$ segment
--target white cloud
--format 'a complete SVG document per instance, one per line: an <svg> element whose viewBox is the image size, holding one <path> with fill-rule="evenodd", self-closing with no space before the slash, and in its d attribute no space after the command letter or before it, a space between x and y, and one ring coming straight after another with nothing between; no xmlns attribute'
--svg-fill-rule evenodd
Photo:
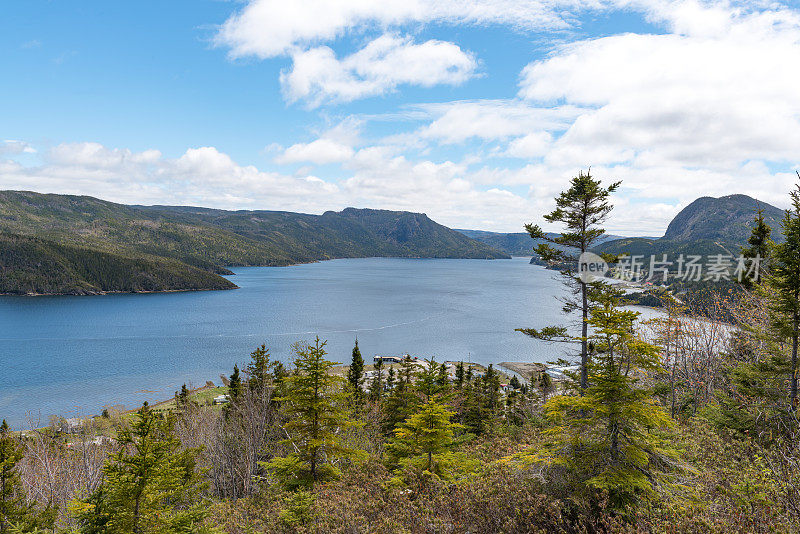
<svg viewBox="0 0 800 534"><path fill-rule="evenodd" d="M537 158L546 155L553 140L553 136L548 132L542 131L533 133L514 139L509 145L507 150L504 155L512 157L527 159Z"/></svg>
<svg viewBox="0 0 800 534"><path fill-rule="evenodd" d="M541 135L544 130L559 131L566 129L582 110L573 106L558 106L550 108L532 106L524 102L513 100L479 100L477 101L462 101L439 104L419 105L415 106L434 117L433 121L415 133L415 137L422 137L448 144L460 143L473 138L488 140L504 139L533 133Z"/></svg>
<svg viewBox="0 0 800 534"><path fill-rule="evenodd" d="M264 58L291 56L294 65L281 74L281 84L288 101L308 100L310 108L326 102L346 102L365 97L383 94L404 83L428 87L439 84L458 85L473 76L478 65L475 58L454 43L432 40L417 44L394 35L410 25L441 23L456 25L471 24L501 24L524 30L565 29L573 25L576 13L607 8L611 0L384 0L253 0L223 23L215 36L215 45L229 49L230 58L253 57ZM360 34L377 30L385 33L357 52L340 60L329 46L322 46L347 33Z"/></svg>
<svg viewBox="0 0 800 534"><path fill-rule="evenodd" d="M521 216L532 216L535 211L528 200L500 186L484 189L476 186L464 166L453 162L413 161L395 153L393 147L373 146L358 150L344 166L350 176L336 183L309 173L293 176L261 170L254 166L238 164L228 155L212 147L189 148L179 158L168 158L155 151L133 152L128 149L110 148L97 143L70 143L57 146L46 152L44 165L25 166L17 162L0 160L0 189L20 189L67 194L82 194L122 203L196 205L229 209L269 209L317 213L353 206L424 212L439 222L452 226L481 227L518 227Z"/></svg>
<svg viewBox="0 0 800 534"><path fill-rule="evenodd" d="M556 164L574 163L578 156L600 163L640 163L733 168L749 160L789 161L796 157L800 139L800 72L787 66L800 64L800 20L795 13L779 11L740 14L737 10L722 10L718 7L704 8L695 2L675 2L670 5L674 11L657 11L664 17L671 13L670 25L683 32L665 35L626 34L582 41L560 47L551 57L528 65L523 72L519 96L540 103L559 101L596 108L580 116L557 143L549 158ZM707 25L695 23L696 19L716 21Z"/></svg>
<svg viewBox="0 0 800 534"><path fill-rule="evenodd" d="M295 144L287 148L282 154L275 158L276 162L284 164L303 162L311 162L317 164L323 164L347 161L353 156L354 151L351 147L329 139L321 138L309 143L301 143Z"/></svg>
<svg viewBox="0 0 800 534"><path fill-rule="evenodd" d="M408 24L437 22L455 24L502 24L525 29L562 29L569 26L575 14L587 9L603 9L609 2L602 0L385 0L377 2L373 0L253 0L224 22L215 38L216 45L230 48L230 55L235 58L249 56L264 58L285 55L296 49L332 40L348 32L368 28L395 28Z"/></svg>
<svg viewBox="0 0 800 534"><path fill-rule="evenodd" d="M365 47L351 55L339 60L332 49L322 46L292 53L293 65L290 70L282 72L280 80L288 101L307 100L310 106L314 107L328 101L345 102L369 96L380 95L393 90L400 84L410 84L428 87L440 84L458 85L473 76L477 67L475 58L452 43L434 40L418 44L412 42L410 38L387 34L370 41Z"/></svg>
<svg viewBox="0 0 800 534"><path fill-rule="evenodd" d="M338 191L336 184L262 171L253 166L241 166L213 147L190 148L177 159L166 158L157 150L134 152L128 149L109 148L97 143L63 143L46 152L44 165L24 166L15 162L0 163L0 189L22 189L57 193L84 194L124 203L162 203L205 205L223 208L265 208L303 210L310 198L326 199Z"/></svg>
<svg viewBox="0 0 800 534"><path fill-rule="evenodd" d="M29 143L16 140L6 140L4 141L0 141L0 155L16 155L24 153L31 154L37 152Z"/></svg>

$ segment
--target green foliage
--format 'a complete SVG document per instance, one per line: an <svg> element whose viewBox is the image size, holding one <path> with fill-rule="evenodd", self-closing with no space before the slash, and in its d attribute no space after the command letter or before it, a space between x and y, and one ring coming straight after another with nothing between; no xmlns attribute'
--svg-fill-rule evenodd
<svg viewBox="0 0 800 534"><path fill-rule="evenodd" d="M75 513L82 533L90 534L137 533L195 533L210 532L204 523L207 512L202 496L205 486L196 464L196 457L199 451L195 449L182 449L180 442L173 432L173 422L153 412L146 403L135 415L129 427L120 428L117 435L119 449L111 454L104 467L104 481L91 495L76 506Z"/></svg>
<svg viewBox="0 0 800 534"><path fill-rule="evenodd" d="M596 500L606 493L613 508L623 510L635 504L638 499L652 497L654 483L665 481L664 474L675 464L678 454L670 445L665 431L674 425L669 416L653 402L650 390L638 384L641 379L660 370L658 349L633 334L638 313L618 308L622 293L609 288L596 296L597 304L591 311L589 325L593 328L590 340L597 353L590 365L589 386L582 396L555 396L544 405L551 426L546 432L548 440L540 450L531 451L523 457L526 461L540 463L565 470L569 479L573 481L575 493Z"/></svg>
<svg viewBox="0 0 800 534"><path fill-rule="evenodd" d="M455 384L457 389L461 389L463 387L465 379L465 370L463 361L459 361L456 367L455 376Z"/></svg>
<svg viewBox="0 0 800 534"><path fill-rule="evenodd" d="M280 512L279 517L282 522L291 528L310 526L319 514L315 511L315 494L309 491L303 490L298 490L283 498L284 507Z"/></svg>
<svg viewBox="0 0 800 534"><path fill-rule="evenodd" d="M798 406L798 343L800 336L800 184L790 193L793 208L787 210L783 221L782 232L785 238L784 242L775 246L767 282L774 290L770 304L772 327L777 339L788 340L789 346L789 402L791 411L796 413Z"/></svg>
<svg viewBox="0 0 800 534"><path fill-rule="evenodd" d="M395 428L395 438L387 445L390 465L395 466L396 483L409 483L412 479L420 486L430 479L445 480L449 479L460 461L449 449L454 445L454 430L464 427L450 421L454 413L431 397L420 409Z"/></svg>
<svg viewBox="0 0 800 534"><path fill-rule="evenodd" d="M414 387L413 381L417 374L413 360L407 356L401 361L396 384L389 393L384 403L384 419L382 423L383 432L387 436L393 435L395 427L415 412L420 403L419 389ZM436 388L436 375L432 370L428 369L423 380L425 389Z"/></svg>
<svg viewBox="0 0 800 534"><path fill-rule="evenodd" d="M284 403L288 419L284 426L289 437L283 443L293 451L286 455L261 464L288 488L308 487L313 488L316 482L337 478L341 473L334 463L337 459L357 457L358 452L346 446L342 439L341 430L354 424L344 409L345 397L342 385L343 379L331 374L330 369L337 363L326 360L325 342L316 337L314 345L296 344L295 372L284 379L285 387L284 396L278 400Z"/></svg>
<svg viewBox="0 0 800 534"><path fill-rule="evenodd" d="M772 228L765 221L763 209L759 209L755 218L751 234L748 240L748 247L741 247L741 253L743 257L751 259L758 259L759 263L759 268L754 277L746 276L742 277L742 282L746 287L751 288L760 282L766 268L768 259L775 244L771 239Z"/></svg>
<svg viewBox="0 0 800 534"><path fill-rule="evenodd" d="M350 367L348 368L347 380L356 399L359 403L363 398L363 391L362 386L364 378L364 361L358 346L358 340L356 339L352 354Z"/></svg>
<svg viewBox="0 0 800 534"><path fill-rule="evenodd" d="M558 263L563 267L560 272L565 276L566 285L571 288L573 296L563 301L563 311L567 314L580 310L582 317L580 338L572 338L565 327L552 326L541 329L516 329L534 338L547 341L577 342L580 346L581 363L580 384L581 389L586 389L588 385L589 352L587 344L587 324L592 290L587 282L578 276L577 269L579 256L593 247L606 231L600 226L609 215L613 207L609 200L610 195L617 190L622 182L615 182L605 188L587 172L580 171L578 176L572 178L569 188L556 197L556 209L543 217L550 223L561 223L565 228L564 232L553 238L544 233L538 225L528 224L525 227L531 237L536 240L544 240L554 245L543 243L537 247L536 252L542 260L548 263Z"/></svg>
<svg viewBox="0 0 800 534"><path fill-rule="evenodd" d="M7 234L0 232L0 293L21 294L73 294L84 295L108 292L152 292L173 290L222 289L234 289L236 285L216 274L174 260L130 251L109 251L99 247L80 244L64 243L47 238L33 237Z"/></svg>
<svg viewBox="0 0 800 534"><path fill-rule="evenodd" d="M186 408L189 402L189 391L185 383L184 383L181 388L180 392L175 392L175 401L177 409L182 410Z"/></svg>
<svg viewBox="0 0 800 534"><path fill-rule="evenodd" d="M234 284L218 274L230 274L225 265L283 265L345 257L440 257L499 258L507 256L491 247L438 224L422 214L376 210L348 209L338 213L328 212L320 216L282 212L229 212L221 210L162 206L125 206L87 197L48 195L18 191L1 191L0 196L0 293L92 294L111 291L124 292L236 288Z"/></svg>
<svg viewBox="0 0 800 534"><path fill-rule="evenodd" d="M380 359L375 362L374 369L375 373L369 385L369 399L374 402L380 401L383 396L385 383L383 373L383 360Z"/></svg>
<svg viewBox="0 0 800 534"><path fill-rule="evenodd" d="M28 502L17 471L17 464L23 457L23 447L11 435L7 424L4 419L0 427L0 534L6 534L16 532L36 532L40 528L50 528L53 524L55 510L48 508L44 510L37 510L34 503Z"/></svg>
<svg viewBox="0 0 800 534"><path fill-rule="evenodd" d="M229 376L229 384L228 393L231 404L235 404L238 400L242 394L243 389L242 382L238 365L234 365L234 369L233 373Z"/></svg>
<svg viewBox="0 0 800 534"><path fill-rule="evenodd" d="M785 213L782 232L784 238L780 244L768 244L769 231L755 229L752 245L756 254L759 246L765 247L770 257L769 269L755 288L756 303L763 301L766 305L767 318L765 323L758 321L745 325L736 339L740 348L746 353L744 360L732 362L729 391L718 394L719 405L707 409L707 416L718 425L754 436L766 444L787 439L793 441L798 429L797 411L798 405L798 342L800 338L800 186L791 192L792 208Z"/></svg>
<svg viewBox="0 0 800 534"><path fill-rule="evenodd" d="M274 374L279 362L275 362L271 361L269 351L264 344L263 344L251 353L251 360L246 367L247 381L247 386L251 392L260 397L276 382Z"/></svg>

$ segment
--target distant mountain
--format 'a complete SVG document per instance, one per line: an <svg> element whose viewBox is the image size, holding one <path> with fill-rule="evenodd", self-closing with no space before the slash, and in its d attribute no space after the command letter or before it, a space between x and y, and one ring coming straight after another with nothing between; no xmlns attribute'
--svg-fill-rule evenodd
<svg viewBox="0 0 800 534"><path fill-rule="evenodd" d="M496 249L512 256L528 256L532 255L532 251L536 244L527 233L500 233L477 230L457 229L457 231L471 238L482 242Z"/></svg>
<svg viewBox="0 0 800 534"><path fill-rule="evenodd" d="M542 240L532 240L529 234L521 232L519 233L500 233L477 230L458 229L456 230L471 238L482 242L500 251L512 256L534 256L533 249L539 244L545 242ZM605 235L598 241L602 243L609 240L617 239L621 236L611 235ZM548 233L548 237L554 237L559 234L554 233Z"/></svg>
<svg viewBox="0 0 800 534"><path fill-rule="evenodd" d="M780 238L780 223L784 216L784 210L742 194L735 194L718 198L704 197L698 198L678 214L669 225L663 239L674 241L707 240L735 243L745 243L750 235L754 217L758 209L763 210L765 220L773 229L773 238Z"/></svg>
<svg viewBox="0 0 800 534"><path fill-rule="evenodd" d="M693 254L703 255L726 254L739 255L740 247L745 245L750 234L754 218L758 209L763 210L765 220L772 228L772 238L777 241L782 241L781 222L784 215L784 210L742 194L735 194L718 198L706 197L699 198L681 211L670 223L663 237L657 239L649 238L624 238L606 242L597 247L597 251L615 254L643 255L648 256L666 254L670 256Z"/></svg>
<svg viewBox="0 0 800 534"><path fill-rule="evenodd" d="M219 275L230 273L225 266L265 265L272 266L351 257L504 258L506 254L433 221L424 214L352 208L317 215L272 211L232 211L180 206L132 206L113 203L86 196L50 195L19 191L0 191L0 293L65 293L84 294L114 291L155 291L232 288L236 286Z"/></svg>

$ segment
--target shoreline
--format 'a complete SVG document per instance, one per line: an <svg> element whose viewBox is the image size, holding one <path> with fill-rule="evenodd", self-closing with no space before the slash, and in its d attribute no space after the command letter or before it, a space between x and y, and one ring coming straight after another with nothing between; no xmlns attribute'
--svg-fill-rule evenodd
<svg viewBox="0 0 800 534"><path fill-rule="evenodd" d="M0 292L0 296L25 297L66 296L89 297L122 294L148 294L171 293L180 293L202 291L224 291L240 289L235 283L233 287L222 287L216 288L212 287L177 289L149 290L136 291L114 290L90 292L29 292L25 293L17 292ZM442 259L451 260L506 260L511 259L515 257L485 257L481 258L459 257L454 258L446 257L400 256L360 256L358 257L335 257L306 261L301 261L283 264L241 265L234 265L224 266L225 268L260 267L288 267L313 264L336 260L351 259L408 259L419 260L423 259L438 260ZM228 274L219 274L223 277L235 276L235 272Z"/></svg>

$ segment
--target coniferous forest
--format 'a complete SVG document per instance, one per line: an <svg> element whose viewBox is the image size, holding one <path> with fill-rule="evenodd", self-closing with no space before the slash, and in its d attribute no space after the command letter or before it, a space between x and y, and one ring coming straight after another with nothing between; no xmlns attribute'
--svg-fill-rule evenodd
<svg viewBox="0 0 800 534"><path fill-rule="evenodd" d="M710 309L706 299L700 312L689 303L671 303L658 318L646 321L623 303L620 291L600 281L584 280L569 268L561 271L571 297L564 301L564 325L518 329L538 342L559 341L552 360L569 357L579 365L556 380L545 371L508 379L491 365L484 369L469 363L405 358L399 363L366 365L357 340L350 355L329 354L324 340L296 344L290 366L272 359L266 345L255 349L241 368L236 364L227 378L225 402L218 404L183 385L169 405L144 406L133 412L108 412L66 430L57 423L13 433L5 423L0 428L0 532L160 533L165 532L463 532L480 533L575 532L796 532L800 523L800 451L798 447L798 341L800 337L800 185L790 193L792 203L779 228L770 228L757 213L745 254L765 259L761 276L719 294ZM536 224L526 226L531 237L553 242L539 246L539 254L563 261L588 249L603 232L602 222L613 213L609 197L618 184L605 187L589 174L580 173L559 197L547 220L561 222L565 229L560 236L544 235Z"/></svg>

